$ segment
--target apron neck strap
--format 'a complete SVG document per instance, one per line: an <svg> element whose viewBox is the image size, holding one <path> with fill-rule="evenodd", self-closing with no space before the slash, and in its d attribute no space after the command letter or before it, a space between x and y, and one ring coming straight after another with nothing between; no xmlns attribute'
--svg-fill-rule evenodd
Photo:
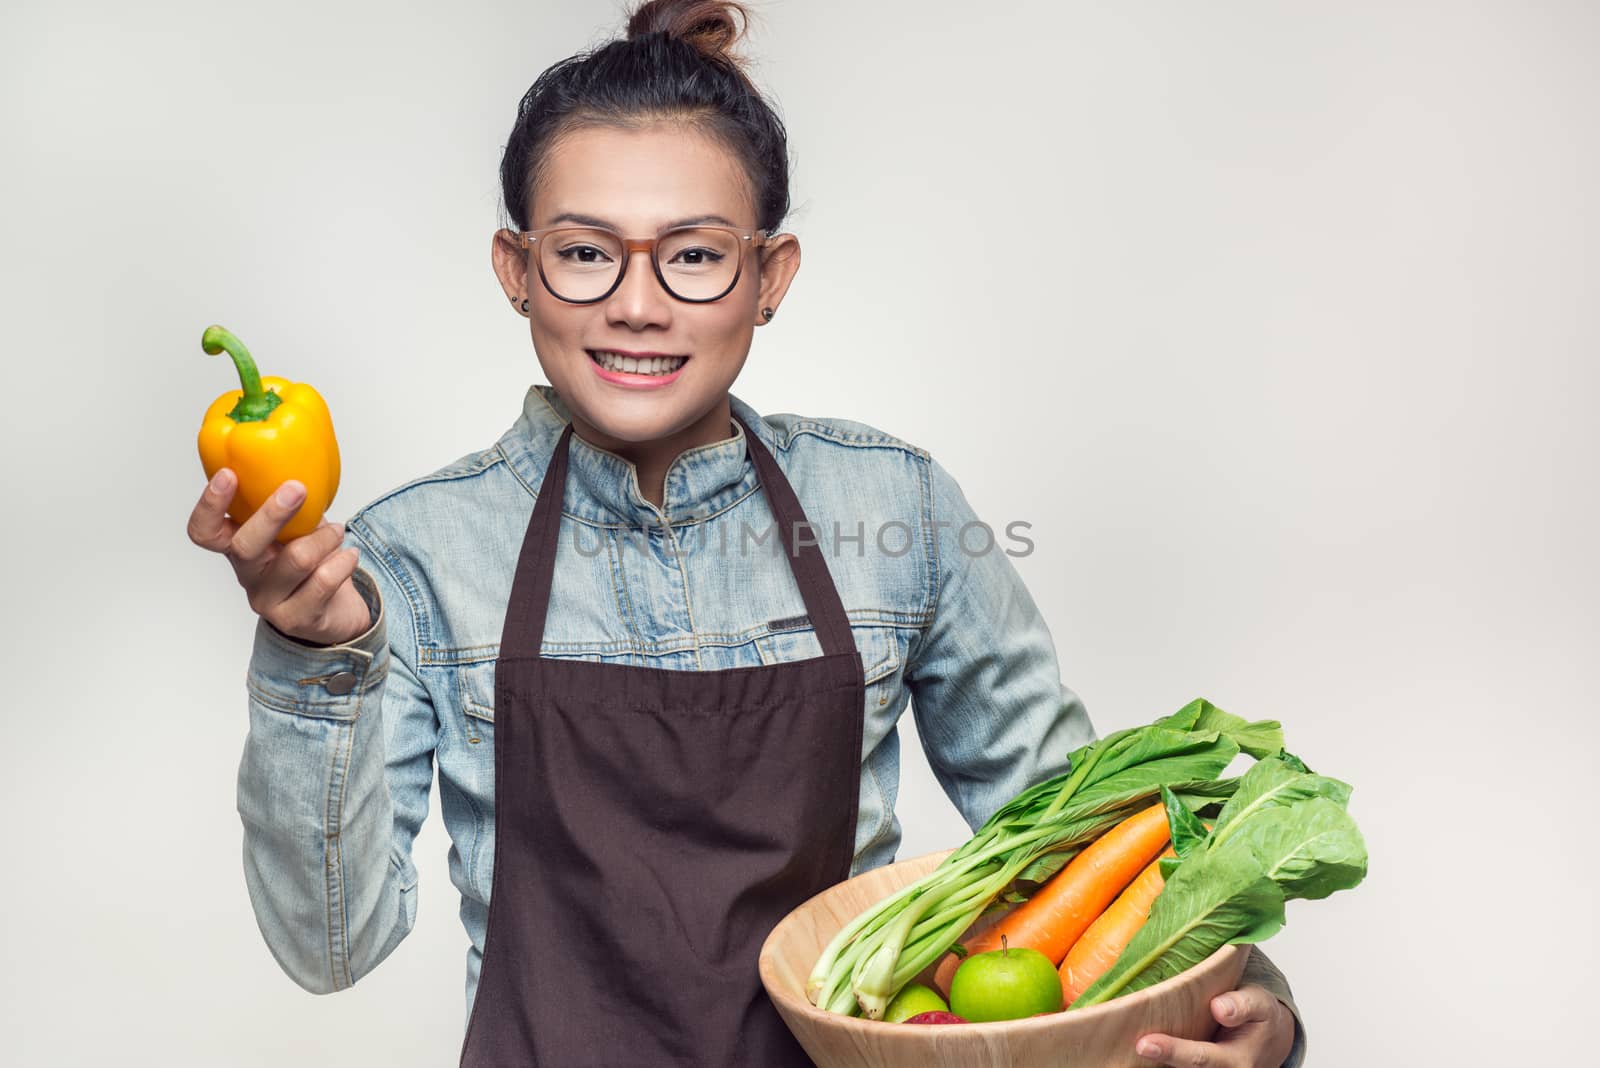
<svg viewBox="0 0 1600 1068"><path fill-rule="evenodd" d="M785 557L789 562L824 655L857 652L839 594L818 544L818 539L790 484L761 440L737 414L732 415L744 431L747 449L753 460L778 526ZM804 531L808 537L796 548L796 531Z"/></svg>
<svg viewBox="0 0 1600 1068"><path fill-rule="evenodd" d="M778 527L780 540L824 655L857 652L846 614L814 532L791 486L768 449L737 414L730 414L743 430L748 454L753 460ZM502 635L501 657L539 657L552 585L573 425L566 423L549 461L520 551ZM796 548L798 532L808 535Z"/></svg>

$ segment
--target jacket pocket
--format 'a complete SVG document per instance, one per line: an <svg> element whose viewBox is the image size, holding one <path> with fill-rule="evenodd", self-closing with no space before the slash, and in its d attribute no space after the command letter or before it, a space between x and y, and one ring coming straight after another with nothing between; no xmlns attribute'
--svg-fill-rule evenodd
<svg viewBox="0 0 1600 1068"><path fill-rule="evenodd" d="M492 741L494 718L496 662L491 660L464 665L456 669L458 681L458 694L463 714L462 723L464 736L469 744L475 745Z"/></svg>
<svg viewBox="0 0 1600 1068"><path fill-rule="evenodd" d="M902 662L900 628L879 624L852 624L851 633L863 662L863 680L868 690L869 707L879 703L887 704L889 699L885 692L893 688L887 684L897 679ZM822 655L821 645L813 629L808 626L769 632L756 640L763 660L766 664L814 658Z"/></svg>
<svg viewBox="0 0 1600 1068"><path fill-rule="evenodd" d="M867 706L869 710L889 704L898 690L902 665L902 636L911 633L895 627L874 626L870 627L851 627L863 656L864 680L867 690Z"/></svg>

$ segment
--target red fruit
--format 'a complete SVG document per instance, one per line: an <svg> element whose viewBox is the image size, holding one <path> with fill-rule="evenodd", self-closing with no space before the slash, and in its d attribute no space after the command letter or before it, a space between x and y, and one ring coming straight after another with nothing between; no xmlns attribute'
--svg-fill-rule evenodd
<svg viewBox="0 0 1600 1068"><path fill-rule="evenodd" d="M903 1022L910 1024L964 1024L969 1021L953 1013L941 1011L929 1011L913 1015Z"/></svg>

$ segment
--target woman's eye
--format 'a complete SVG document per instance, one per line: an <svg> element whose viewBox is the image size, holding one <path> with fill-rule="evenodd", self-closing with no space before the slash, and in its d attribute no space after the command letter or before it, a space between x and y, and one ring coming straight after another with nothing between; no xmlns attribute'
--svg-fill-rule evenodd
<svg viewBox="0 0 1600 1068"><path fill-rule="evenodd" d="M576 245L558 250L557 254L563 261L590 264L601 262L607 262L609 259L602 250L589 245Z"/></svg>
<svg viewBox="0 0 1600 1068"><path fill-rule="evenodd" d="M671 262L683 262L689 265L701 265L718 263L724 258L723 254L711 249L696 247L682 250L675 254ZM681 257L690 257L686 260L680 260Z"/></svg>

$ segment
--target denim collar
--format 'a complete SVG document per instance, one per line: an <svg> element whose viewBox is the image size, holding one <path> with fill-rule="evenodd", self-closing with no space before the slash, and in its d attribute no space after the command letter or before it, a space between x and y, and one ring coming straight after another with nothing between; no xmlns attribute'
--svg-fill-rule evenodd
<svg viewBox="0 0 1600 1068"><path fill-rule="evenodd" d="M636 465L617 454L595 447L574 433L569 448L568 476L563 502L563 515L602 526L642 527L660 524L663 512L672 526L699 522L722 511L757 489L760 480L747 450L744 430L732 422L729 437L684 451L670 464L665 479L663 507L659 512L640 494ZM531 491L536 493L560 435L571 417L561 396L549 384L535 384L527 390L521 415L497 444L518 476ZM775 456L779 450L775 434L753 408L730 393L730 406Z"/></svg>

